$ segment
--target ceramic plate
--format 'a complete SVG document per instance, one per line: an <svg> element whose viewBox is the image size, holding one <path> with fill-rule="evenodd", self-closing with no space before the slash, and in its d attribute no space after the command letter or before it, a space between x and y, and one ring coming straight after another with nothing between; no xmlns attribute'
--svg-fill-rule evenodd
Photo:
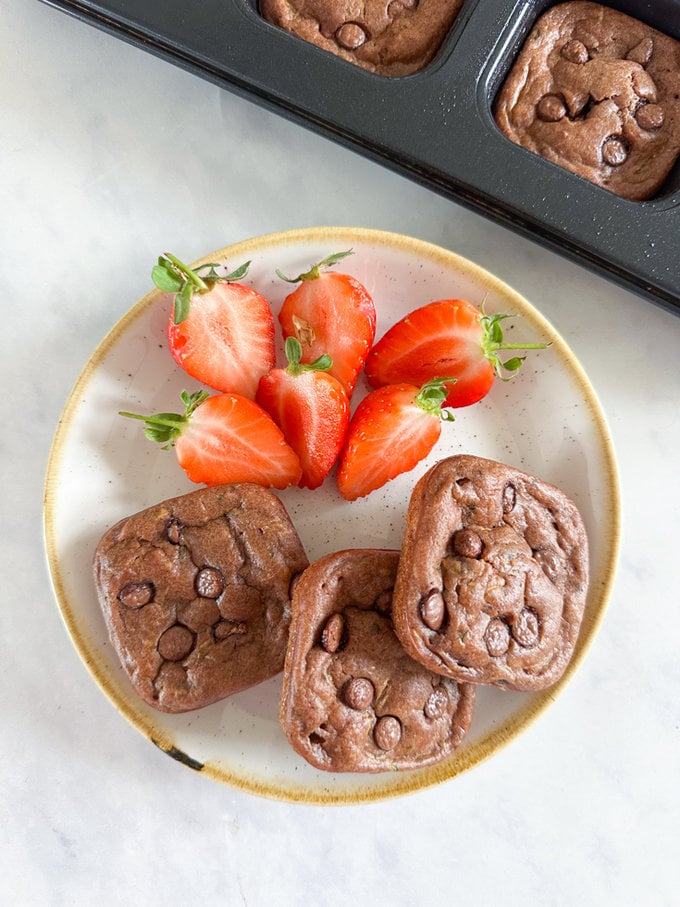
<svg viewBox="0 0 680 907"><path fill-rule="evenodd" d="M336 267L354 274L372 293L378 314L377 336L410 310L438 298L464 297L490 311L516 312L509 336L551 344L547 350L530 354L522 370L508 383L497 382L483 402L457 411L455 423L444 423L440 444L417 468L358 502L343 502L331 477L316 491L289 489L280 493L312 561L327 552L354 547L399 547L408 498L417 479L439 458L463 452L492 458L534 474L564 489L580 507L589 535L592 581L576 653L563 679L548 691L527 695L480 686L472 729L455 754L437 765L414 771L369 775L324 773L311 767L290 748L276 719L281 676L206 708L178 716L156 712L137 698L109 643L93 585L90 560L103 532L120 518L194 488L178 467L174 454L146 441L140 423L117 416L120 409L152 413L178 409L180 391L199 387L174 364L164 340L171 300L157 290L146 295L117 323L86 364L66 404L53 443L46 479L45 534L47 556L57 602L75 647L99 685L125 717L155 745L197 772L247 791L284 800L323 803L372 801L403 794L446 781L494 754L548 707L579 665L603 615L612 584L618 551L620 510L615 459L606 422L588 378L567 345L535 308L493 275L449 251L403 235L353 228L313 228L262 236L213 253L198 262L223 261L231 271L247 259L252 261L246 281L268 297L275 313L289 289L274 273L298 274L330 253L351 248L354 254ZM366 392L360 381L355 398Z"/></svg>

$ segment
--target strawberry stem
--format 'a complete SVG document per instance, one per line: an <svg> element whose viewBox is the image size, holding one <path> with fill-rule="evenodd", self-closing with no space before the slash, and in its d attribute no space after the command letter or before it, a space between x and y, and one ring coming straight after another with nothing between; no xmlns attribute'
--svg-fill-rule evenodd
<svg viewBox="0 0 680 907"><path fill-rule="evenodd" d="M452 377L437 377L428 382L421 387L416 396L413 402L426 412L436 416L443 421L455 421L455 417L449 408L442 409L442 407L451 389L446 387L456 382L456 378Z"/></svg>
<svg viewBox="0 0 680 907"><path fill-rule="evenodd" d="M276 273L279 278L289 283L297 283L315 279L319 277L321 272L327 268L331 267L348 256L353 254L353 250L351 249L341 252L333 253L314 265L311 265L308 271L304 272L293 278L285 276L281 271L277 269Z"/></svg>
<svg viewBox="0 0 680 907"><path fill-rule="evenodd" d="M188 317L193 293L209 291L218 280L228 282L243 279L250 265L250 260L226 276L218 275L216 269L218 265L214 263L205 264L194 270L168 251L158 258L157 263L152 270L152 279L155 285L164 292L171 292L175 294L173 316L174 324L180 324ZM204 279L197 271L208 268L208 272Z"/></svg>
<svg viewBox="0 0 680 907"><path fill-rule="evenodd" d="M208 285L198 274L179 259L170 253L165 251L164 255L180 272L189 281L199 290L208 290Z"/></svg>
<svg viewBox="0 0 680 907"><path fill-rule="evenodd" d="M482 350L485 356L493 366L496 376L505 381L510 380L524 362L526 357L520 356L512 357L504 361L497 355L499 351L521 350L523 351L543 349L547 348L550 344L540 343L505 343L501 322L508 318L515 317L507 313L500 313L492 315L486 315L482 307L480 321L483 331L483 336L481 344ZM508 376L503 371L510 372Z"/></svg>
<svg viewBox="0 0 680 907"><path fill-rule="evenodd" d="M311 363L301 363L302 351L302 345L296 336L290 336L286 339L285 346L285 353L288 363L286 370L290 375L298 375L307 371L328 371L332 366L332 358L327 354L323 354Z"/></svg>
<svg viewBox="0 0 680 907"><path fill-rule="evenodd" d="M119 415L129 418L144 421L146 426L144 434L149 440L163 444L162 449L167 449L174 445L175 439L181 435L183 429L198 406L209 397L209 393L205 391L197 391L190 395L186 391L182 391L181 398L186 407L184 413L159 413L149 416L119 410Z"/></svg>

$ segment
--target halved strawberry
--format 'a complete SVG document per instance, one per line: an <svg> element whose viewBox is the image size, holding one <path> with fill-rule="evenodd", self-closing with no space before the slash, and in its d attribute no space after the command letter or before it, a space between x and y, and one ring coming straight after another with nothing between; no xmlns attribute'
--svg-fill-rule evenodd
<svg viewBox="0 0 680 907"><path fill-rule="evenodd" d="M328 372L332 364L330 356L324 355L309 364L301 364L302 346L294 336L286 339L285 349L288 367L275 369L260 379L256 400L272 417L299 458L302 468L300 486L314 489L320 486L329 473L341 450L348 427L350 410L348 397L341 383Z"/></svg>
<svg viewBox="0 0 680 907"><path fill-rule="evenodd" d="M372 349L367 359L365 369L368 382L374 387L403 381L418 385L442 375L453 376L457 381L449 386L445 405L453 408L468 406L481 400L489 391L496 377L506 380L520 368L525 357L513 357L501 362L499 353L504 350L545 349L545 344L505 343L501 322L511 316L507 314L487 315L467 300L449 299L432 302L413 311L391 327Z"/></svg>
<svg viewBox="0 0 680 907"><path fill-rule="evenodd" d="M210 395L203 390L190 394L183 390L181 397L185 407L184 413L163 413L147 416L123 411L120 415L144 421L146 425L145 434L148 439L162 444L164 450L174 446L178 462L191 481L208 485L248 482L280 489L299 482L302 470L297 455L286 442L281 431L268 414L252 400L234 393Z"/></svg>
<svg viewBox="0 0 680 907"><path fill-rule="evenodd" d="M402 473L410 471L431 451L441 435L441 421L453 421L453 414L442 408L446 395L444 383L447 378L426 383L422 388L409 384L387 385L371 392L361 401L351 420L345 445L341 454L336 478L339 491L344 498L351 501L368 494Z"/></svg>
<svg viewBox="0 0 680 907"><path fill-rule="evenodd" d="M219 266L211 263L193 270L174 256L167 253L160 257L152 273L153 280L160 289L175 294L174 308L167 329L169 347L175 361L190 375L210 387L223 392L231 391L254 399L260 377L275 365L275 321L268 301L254 289L238 282L247 274L249 261L229 274L219 275L216 270Z"/></svg>
<svg viewBox="0 0 680 907"><path fill-rule="evenodd" d="M285 298L279 314L279 320L285 337L295 336L303 346L302 363L310 363L324 354L329 354L333 362L330 373L340 381L350 398L358 376L375 338L376 316L374 303L366 288L352 276L324 270L353 253L349 250L331 255L295 278L287 278L278 270L278 276L291 283L300 283L299 287Z"/></svg>

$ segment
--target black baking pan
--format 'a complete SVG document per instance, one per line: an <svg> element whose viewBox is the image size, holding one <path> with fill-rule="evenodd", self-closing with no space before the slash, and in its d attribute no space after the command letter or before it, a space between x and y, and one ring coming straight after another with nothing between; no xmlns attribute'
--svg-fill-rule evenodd
<svg viewBox="0 0 680 907"><path fill-rule="evenodd" d="M399 79L370 73L265 21L258 13L257 0L105 0L43 0L45 2L338 141L440 193L564 255L680 315L680 162L655 198L641 203L617 196L509 142L496 127L492 113L493 99L533 23L555 0L466 0L435 60L422 71ZM680 40L680 0L618 0L606 3Z"/></svg>

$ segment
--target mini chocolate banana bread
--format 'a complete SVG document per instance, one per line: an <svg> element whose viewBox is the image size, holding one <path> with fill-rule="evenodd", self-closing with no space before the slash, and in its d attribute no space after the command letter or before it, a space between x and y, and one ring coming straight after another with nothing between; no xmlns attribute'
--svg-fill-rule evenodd
<svg viewBox="0 0 680 907"><path fill-rule="evenodd" d="M442 760L460 744L472 720L475 687L436 675L408 656L397 639L390 618L391 597L399 558L397 551L357 549L326 555L311 565L296 582L293 596L291 632L284 673L279 721L294 749L316 768L336 772L373 772L416 768Z"/></svg>
<svg viewBox="0 0 680 907"><path fill-rule="evenodd" d="M577 507L559 488L509 466L473 456L461 455L442 460L428 471L416 485L408 507L402 551L393 599L393 619L396 632L407 652L431 670L453 679L523 691L542 690L559 680L573 654L585 605L588 580L588 549L585 529Z"/></svg>
<svg viewBox="0 0 680 907"><path fill-rule="evenodd" d="M656 194L680 155L680 42L619 11L593 2L566 2L553 7L539 19L527 39L495 101L495 120L502 132L514 142L623 197L635 200L649 199Z"/></svg>
<svg viewBox="0 0 680 907"><path fill-rule="evenodd" d="M120 521L103 536L95 551L94 570L97 592L112 643L137 693L150 705L164 712L182 712L202 707L277 674L283 668L290 618L290 589L292 581L309 563L297 534L281 501L270 490L247 483L206 488L166 501Z"/></svg>
<svg viewBox="0 0 680 907"><path fill-rule="evenodd" d="M461 0L338 0L260 0L260 14L268 21L315 45L365 69L385 76L404 76L420 70L432 60L445 38L462 5Z"/></svg>

